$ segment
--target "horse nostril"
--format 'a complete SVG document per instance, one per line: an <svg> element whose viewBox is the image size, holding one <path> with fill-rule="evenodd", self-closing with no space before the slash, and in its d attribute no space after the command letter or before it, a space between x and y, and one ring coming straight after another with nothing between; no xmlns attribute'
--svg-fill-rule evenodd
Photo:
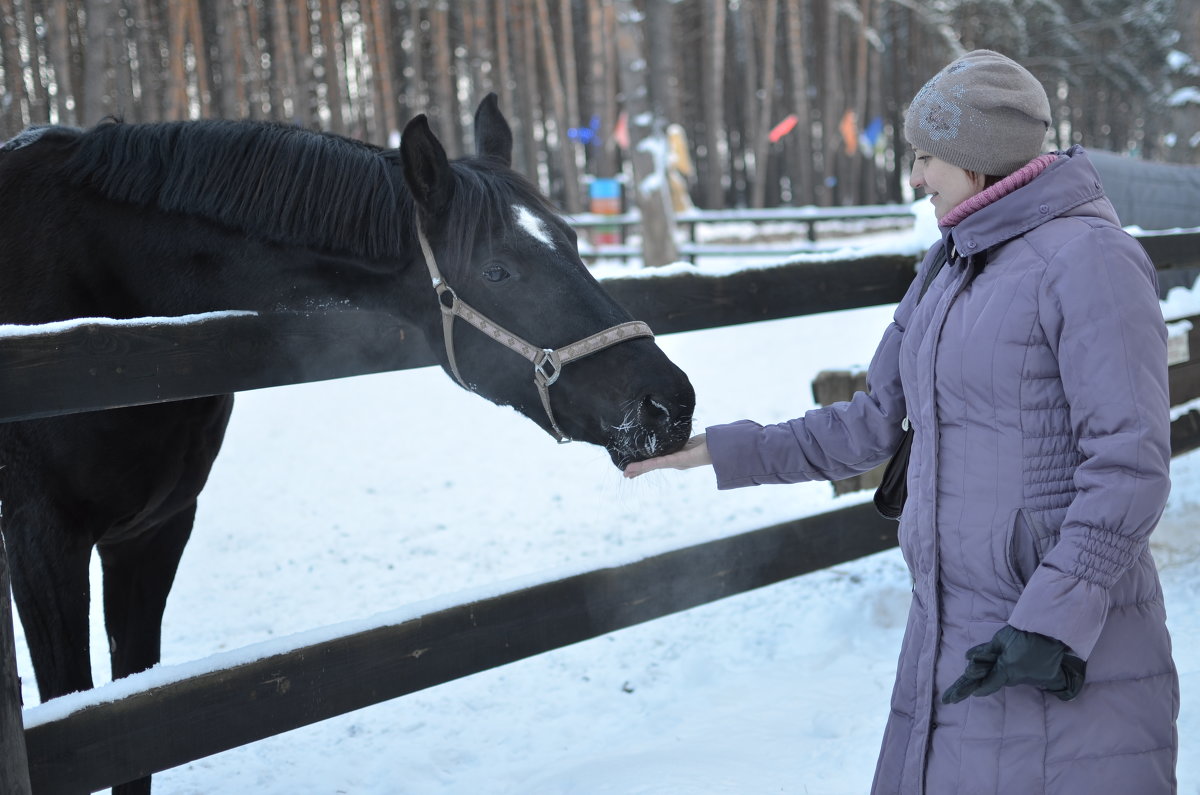
<svg viewBox="0 0 1200 795"><path fill-rule="evenodd" d="M641 410L642 419L648 424L658 424L668 422L670 418L671 413L668 407L661 401L652 395L647 395L642 399Z"/></svg>

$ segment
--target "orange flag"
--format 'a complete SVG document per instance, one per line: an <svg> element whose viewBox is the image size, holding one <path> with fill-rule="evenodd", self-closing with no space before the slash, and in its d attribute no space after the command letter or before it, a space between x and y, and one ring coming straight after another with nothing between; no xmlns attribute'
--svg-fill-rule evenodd
<svg viewBox="0 0 1200 795"><path fill-rule="evenodd" d="M613 133L613 137L618 146L627 150L630 148L630 139L628 127L628 120L627 113L622 111L619 116Z"/></svg>
<svg viewBox="0 0 1200 795"><path fill-rule="evenodd" d="M791 131L797 124L798 120L795 114L790 114L777 124L768 134L768 138L771 143L776 143Z"/></svg>
<svg viewBox="0 0 1200 795"><path fill-rule="evenodd" d="M839 130L844 140L846 154L851 155L856 154L858 147L858 138L856 114L853 110L847 110L844 115L839 125Z"/></svg>

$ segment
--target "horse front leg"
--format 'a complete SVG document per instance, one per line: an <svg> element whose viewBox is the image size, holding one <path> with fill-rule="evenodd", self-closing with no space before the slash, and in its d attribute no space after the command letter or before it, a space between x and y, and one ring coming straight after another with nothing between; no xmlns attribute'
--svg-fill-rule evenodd
<svg viewBox="0 0 1200 795"><path fill-rule="evenodd" d="M86 534L68 531L68 525L61 517L33 510L38 501L26 494L19 500L9 499L5 504L6 513L3 529L10 566L13 596L24 631L42 702L68 693L90 689L93 685L90 658L89 615L90 596L89 571L92 544Z"/></svg>
<svg viewBox="0 0 1200 795"><path fill-rule="evenodd" d="M166 603L180 560L193 526L196 506L194 502L161 524L132 540L98 547L102 564L106 632L109 639L113 680L154 667L161 659L161 626ZM148 795L151 790L151 778L147 776L113 787L113 795Z"/></svg>

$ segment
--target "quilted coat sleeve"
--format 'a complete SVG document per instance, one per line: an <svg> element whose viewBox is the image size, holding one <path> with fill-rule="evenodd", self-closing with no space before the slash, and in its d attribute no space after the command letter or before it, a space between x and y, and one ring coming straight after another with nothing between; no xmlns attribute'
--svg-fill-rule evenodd
<svg viewBox="0 0 1200 795"><path fill-rule="evenodd" d="M1068 239L1049 264L1039 300L1040 321L1057 358L1074 438L1084 459L1074 474L1076 493L1061 527L1059 540L1032 575L1009 620L1014 627L1058 638L1086 660L1096 643L1107 617L1109 589L1135 564L1163 510L1169 489L1170 436L1165 327L1158 301L1154 268L1139 245L1116 227L1084 228Z"/></svg>
<svg viewBox="0 0 1200 795"><path fill-rule="evenodd" d="M918 300L919 287L934 255L931 250L919 270L919 274L902 299L873 356L867 375L869 393L857 392L851 399L807 412L803 417L766 426L747 420L706 428L707 443L720 489L767 484L780 484L819 480L837 480L865 472L887 460L900 442L905 406L899 371L899 351L905 328Z"/></svg>

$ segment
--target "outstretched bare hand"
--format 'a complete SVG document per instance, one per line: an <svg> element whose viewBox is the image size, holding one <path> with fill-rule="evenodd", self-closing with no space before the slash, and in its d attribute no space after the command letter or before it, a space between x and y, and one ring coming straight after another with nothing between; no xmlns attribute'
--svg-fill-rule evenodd
<svg viewBox="0 0 1200 795"><path fill-rule="evenodd" d="M624 470L624 477L629 478L635 478L647 472L659 469L670 468L681 470L712 464L712 460L707 447L705 434L701 433L692 437L681 450L670 454L628 464Z"/></svg>

